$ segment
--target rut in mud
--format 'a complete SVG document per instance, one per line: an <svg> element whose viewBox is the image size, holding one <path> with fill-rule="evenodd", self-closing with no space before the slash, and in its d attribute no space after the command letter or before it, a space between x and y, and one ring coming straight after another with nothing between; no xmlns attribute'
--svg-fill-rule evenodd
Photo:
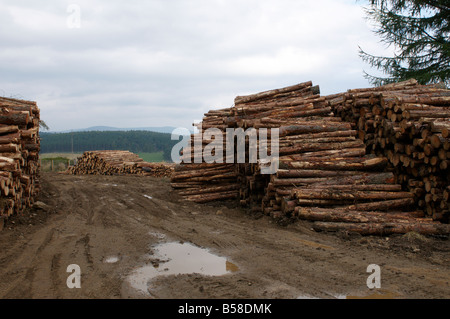
<svg viewBox="0 0 450 319"><path fill-rule="evenodd" d="M311 230L308 221L285 226L278 225L269 217L249 214L229 201L205 205L185 201L171 189L168 179L137 176L75 176L44 172L41 177L42 189L39 199L41 203L24 215L11 218L0 233L2 248L0 252L0 298L337 298L370 296L392 298L450 298L450 246L447 238L426 237L410 233L402 236L368 237L345 233L318 233ZM222 273L204 274L199 270L175 272L170 270L173 256L166 256L158 249L168 243L186 244L201 248L229 263ZM370 290L367 286L367 266L375 263L381 267L381 289ZM81 272L81 288L69 289L66 283L69 273L66 268L72 264L79 265ZM144 267L154 267L156 275L144 280L144 289L136 289L132 282L133 275Z"/></svg>

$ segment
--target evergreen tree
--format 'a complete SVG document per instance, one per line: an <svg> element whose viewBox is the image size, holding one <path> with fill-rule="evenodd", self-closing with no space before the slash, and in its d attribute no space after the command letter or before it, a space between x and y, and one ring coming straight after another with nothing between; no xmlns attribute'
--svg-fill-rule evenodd
<svg viewBox="0 0 450 319"><path fill-rule="evenodd" d="M450 0L369 0L370 7L366 9L367 17L376 23L377 27L375 33L379 35L383 42L393 47L396 53L391 57L375 56L365 52L360 47L360 57L366 62L386 74L388 77L376 77L365 72L365 76L373 85L381 85L416 78L420 84L438 83L443 82L448 88L450 83Z"/></svg>

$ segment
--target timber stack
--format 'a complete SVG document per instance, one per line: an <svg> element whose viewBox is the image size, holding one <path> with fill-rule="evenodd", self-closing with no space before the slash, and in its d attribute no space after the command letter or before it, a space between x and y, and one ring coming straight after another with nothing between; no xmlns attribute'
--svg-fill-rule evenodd
<svg viewBox="0 0 450 319"><path fill-rule="evenodd" d="M212 110L205 114L201 122L193 124L199 132L190 135L189 143L189 148L183 149L180 153L181 162L177 165L171 179L171 185L186 200L198 203L204 203L219 200L233 200L239 197L239 188L233 158L227 160L226 145L226 140L223 138L218 140L218 136L213 137L209 132L213 133L215 132L225 136L228 126L227 122L231 114L231 108L217 110Z"/></svg>
<svg viewBox="0 0 450 319"><path fill-rule="evenodd" d="M154 163L146 162L136 154L128 151L112 150L106 150L102 151L86 151L77 161L76 165L69 167L66 173L74 175L88 174L95 175L136 175L160 177L170 177L174 169L173 164L159 163Z"/></svg>
<svg viewBox="0 0 450 319"><path fill-rule="evenodd" d="M413 194L403 190L400 184L395 183L394 175L387 167L388 161L384 156L366 155L366 146L362 140L358 139L354 124L334 116L328 98L320 96L318 87L314 87L310 81L299 85L260 93L235 99L235 117L238 118L237 126L246 129L279 128L279 168L276 173L266 176L262 174L260 165L250 164L237 164L241 173L240 179L245 181L241 186L241 204L249 205L252 210L259 206L264 213L279 219L304 219L314 221L314 229L321 230L349 229L366 234L384 234L415 230L422 233L445 232L447 228L440 229L440 224L428 219L424 219L423 212L414 210Z"/></svg>
<svg viewBox="0 0 450 319"><path fill-rule="evenodd" d="M238 197L241 205L255 211L259 211L280 220L304 219L313 221L315 230L349 230L364 234L381 235L414 231L425 234L450 234L450 228L442 214L430 213L424 205L418 205L421 184L419 172L414 180L414 174L408 170L392 165L392 156L387 147L380 151L378 146L381 142L390 145L393 135L405 145L409 145L404 135L411 134L411 127L417 130L423 140L433 138L436 148L429 152L438 158L444 158L444 152L437 149L437 145L447 151L447 124L445 91L434 86L421 86L414 80L377 88L359 89L328 96L320 96L319 88L309 81L288 87L235 98L235 104L232 108L204 114L203 127L219 127L221 131L230 128L245 130L245 161L237 161L239 151L234 145L234 175L232 171L233 164L215 163L200 163L180 164L176 175L185 173L176 182L175 188L190 188L195 192L208 187L206 201L223 198L214 196L216 191L209 183L207 176L215 176L214 186L223 185L232 188L238 186ZM434 165L435 169L427 167L430 183L422 185L425 191L429 189L431 195L424 202L440 201L439 205L447 212L450 193L448 180L438 176L437 169L448 169L442 159ZM410 100L421 92L429 93L434 90L433 94L428 96L434 104L429 103L428 114L434 115L417 117L425 113L416 109L408 114L401 110L403 118L396 119L392 132L386 121L392 115L384 105L426 104L424 100ZM250 142L255 134L258 151L267 154L269 160L260 158L256 161L251 155ZM275 161L279 170L270 174L264 174L263 169ZM271 141L271 128L278 129L279 140ZM204 143L211 143L211 137L198 136L197 141ZM270 155L277 150L279 157L270 160ZM409 143L413 146L416 135L410 135ZM417 127L427 126L427 133ZM223 169L224 176L217 173L219 169ZM401 131L401 125L405 125L405 132ZM193 134L191 144L196 140ZM187 157L194 158L191 152ZM221 139L217 145L224 144ZM225 190L217 188L218 193Z"/></svg>
<svg viewBox="0 0 450 319"><path fill-rule="evenodd" d="M136 162L133 175L134 174L145 176L150 176L162 178L162 177L166 177L170 178L174 172L175 166L173 163L165 163L160 162L156 163L141 161L143 162Z"/></svg>
<svg viewBox="0 0 450 319"><path fill-rule="evenodd" d="M31 207L36 199L39 192L39 174L40 170L39 157L40 144L39 135L39 129L40 111L36 102L0 97L0 189L1 193L0 198L0 219L6 219L13 214L21 213L27 208Z"/></svg>
<svg viewBox="0 0 450 319"><path fill-rule="evenodd" d="M289 154L296 141L295 139L289 140L288 135L295 137L297 129L304 125L321 125L322 117L330 113L330 108L322 103L326 100L320 98L320 91L318 86L313 86L313 82L309 81L295 85L244 96L237 96L234 101L233 116L228 123L234 127L251 133L245 141L246 158L244 163L237 162L236 166L240 188L240 204L245 207L249 207L254 211L260 211L268 214L272 211L277 212L278 206L274 197L275 193L268 189L270 174L262 174L262 169L277 163L268 163L256 155L252 156L251 152L256 151L268 158L272 155L272 151L279 150L279 156ZM272 140L272 129L277 129L286 128L278 139ZM258 157L258 162L254 159Z"/></svg>
<svg viewBox="0 0 450 319"><path fill-rule="evenodd" d="M413 194L416 206L425 212L427 217L448 223L450 210L448 198L449 173L448 164L450 153L450 90L443 88L438 85L420 85L413 80L375 88L350 90L342 95L340 99L330 99L330 104L339 116L347 119L352 118L358 131L358 136L364 141L368 152L388 158L390 169L394 170L396 182L401 184L403 188Z"/></svg>

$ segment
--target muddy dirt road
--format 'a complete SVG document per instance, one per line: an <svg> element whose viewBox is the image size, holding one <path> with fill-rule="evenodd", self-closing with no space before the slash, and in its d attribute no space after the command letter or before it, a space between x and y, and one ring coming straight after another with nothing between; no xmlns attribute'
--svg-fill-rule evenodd
<svg viewBox="0 0 450 319"><path fill-rule="evenodd" d="M362 236L344 233L315 233L307 221L285 226L276 225L269 217L252 215L230 204L199 205L183 201L171 188L167 179L132 176L72 176L53 173L42 173L40 203L28 213L10 219L0 233L0 298L275 298L349 298L353 297L442 299L450 297L450 241L445 238L432 238L411 234L386 238ZM369 289L366 280L372 274L366 271L370 263L380 266L380 289ZM81 288L69 288L66 281L71 274L66 268L73 264L79 265ZM206 248L203 252L213 254L203 258L193 249L197 247ZM181 259L181 266L171 264L172 259ZM181 267L182 274L177 274L176 267ZM168 245L181 250L168 250Z"/></svg>

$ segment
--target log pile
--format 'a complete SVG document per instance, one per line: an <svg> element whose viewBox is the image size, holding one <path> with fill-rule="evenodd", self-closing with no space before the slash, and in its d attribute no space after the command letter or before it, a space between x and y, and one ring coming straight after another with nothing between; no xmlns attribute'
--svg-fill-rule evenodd
<svg viewBox="0 0 450 319"><path fill-rule="evenodd" d="M6 219L13 214L21 213L25 209L31 207L35 200L39 192L39 173L40 169L39 160L39 152L40 148L39 131L40 110L35 102L8 98L0 97L0 208L0 218Z"/></svg>
<svg viewBox="0 0 450 319"><path fill-rule="evenodd" d="M150 176L162 178L162 177L166 177L170 178L174 172L175 166L173 163L161 163L163 162L156 163L141 161L143 162L138 162L135 166L134 170L134 174L145 176Z"/></svg>
<svg viewBox="0 0 450 319"><path fill-rule="evenodd" d="M418 85L416 81L412 80L378 88L350 90L337 99L330 98L330 104L338 115L344 119L352 119L358 131L358 135L364 142L369 153L387 157L390 165L395 174L396 182L414 195L416 205L425 212L427 217L449 223L449 203L446 191L449 181L449 175L448 162L450 154L450 90L434 85Z"/></svg>
<svg viewBox="0 0 450 319"><path fill-rule="evenodd" d="M136 175L160 177L170 177L174 170L174 165L166 163L154 163L146 162L136 154L128 151L104 150L106 151L86 151L77 161L76 165L68 167L67 173L74 175L88 174L95 175Z"/></svg>
<svg viewBox="0 0 450 319"><path fill-rule="evenodd" d="M255 205L260 205L263 212L278 219L289 218L306 219L316 221L315 229L331 230L337 223L346 223L346 227L352 226L352 230L367 234L400 232L415 229L421 232L446 232L447 228L439 229L440 224L428 219L423 219L423 212L415 210L413 194L402 190L402 186L395 182L394 174L387 169L388 160L382 156L366 155L366 146L362 140L357 138L355 124L334 116L329 100L336 97L320 97L318 87L313 87L311 82L306 82L299 85L278 90L269 91L235 99L234 116L239 119L236 125L247 129L251 127L257 128L279 127L279 170L268 178L262 175L257 165L247 164L240 164L240 179L245 181L241 186L241 204L248 205L255 211ZM404 227L391 228L391 224L401 223ZM367 222L378 225L367 230Z"/></svg>
<svg viewBox="0 0 450 319"><path fill-rule="evenodd" d="M196 134L191 134L189 142L190 148L182 150L181 155L182 162L176 167L171 179L171 185L186 200L198 203L204 203L219 200L232 200L237 198L239 194L239 188L237 182L237 176L233 159L227 159L226 150L226 142L225 137L220 140L215 137L207 135L207 129L214 129L224 137L228 127L227 121L230 119L231 111L230 107L225 109L212 110L205 114L201 123L194 123L198 130ZM206 154L216 159L211 163Z"/></svg>
<svg viewBox="0 0 450 319"><path fill-rule="evenodd" d="M171 179L171 186L175 189L179 189L178 193L187 200L198 203L204 203L219 200L237 199L239 187L236 181L236 176L234 164L199 163L199 164L191 163L193 164L181 164L176 167Z"/></svg>
<svg viewBox="0 0 450 319"><path fill-rule="evenodd" d="M328 106L324 104L325 100L320 98L320 91L318 86L313 86L312 82L308 81L287 87L244 96L237 96L234 101L235 105L232 109L233 115L228 121L228 125L236 128L240 128L247 131L253 129L257 138L256 147L258 151L262 147L266 155L271 155L272 147L278 147L280 157L294 152L298 141L294 138L299 136L295 131L306 125L322 125L322 117L328 115L331 110ZM249 137L245 147L247 157L245 163L237 163L236 167L240 189L240 204L245 207L249 207L254 211L261 211L268 214L272 211L277 211L277 206L274 196L274 192L268 190L270 175L261 174L261 161L255 163L248 160L250 153ZM271 128L284 129L279 132L280 139L276 141L278 145L271 145ZM261 129L267 129L267 139L261 136ZM261 145L261 141L266 141L265 145Z"/></svg>
<svg viewBox="0 0 450 319"><path fill-rule="evenodd" d="M349 171L331 172L339 176L308 184L307 178L304 185L292 189L289 196L284 198L282 207L284 211L288 211L297 218L314 221L313 229L318 230L351 230L367 235L387 235L395 233L403 233L414 231L424 234L448 234L450 230L449 226L425 217L423 212L415 207L414 195L410 192L403 191L401 185L394 183L394 174L390 172L379 172L380 164L387 164L387 158L376 157L365 162L371 161L379 168L372 172L368 172L369 167L365 167L363 171Z"/></svg>
<svg viewBox="0 0 450 319"><path fill-rule="evenodd" d="M279 167L296 165L305 158L315 159L319 156L331 156L345 153L349 149L361 148L362 142L355 139L350 130L350 125L341 121L333 116L325 98L320 97L320 89L309 81L285 88L267 91L247 96L238 96L235 100L234 117L236 122L236 126L247 130L251 128L256 130L259 143L261 140L260 129L279 128L279 136L278 145L272 145L268 142L266 148L270 151L273 146L277 146L279 153ZM271 182L272 177L261 173L260 163L250 163L238 164L239 179L241 183L240 200L242 205L248 206L255 210L259 209L266 214L279 218L283 213L281 209L281 193L285 192L295 184L289 182L283 183L278 180L275 184ZM262 146L258 144L258 149Z"/></svg>
<svg viewBox="0 0 450 319"><path fill-rule="evenodd" d="M202 202L225 198L233 198L237 188L240 204L254 211L259 211L278 219L305 219L313 221L315 230L332 230L345 229L366 234L387 234L414 231L426 234L449 234L450 229L436 213L427 212L424 206L417 206L420 182L417 178L410 178L412 173L407 170L408 176L392 163L392 157L385 146L380 153L378 143L392 144L392 135L407 145L404 135L411 132L401 128L406 119L405 127L417 129L423 140L433 137L434 149L429 153L444 158L444 153L436 145L448 151L448 131L444 91L433 86L421 86L414 80L377 88L350 90L344 93L320 97L319 88L307 82L288 87L235 98L235 105L231 108L206 113L202 123L204 128L218 128L223 132L228 128L254 130L257 137L257 149L263 148L269 155L275 148L279 150L278 162L279 168L275 174L262 174L262 168L268 164L259 158L256 162L250 160L250 135L246 139L246 162L238 162L236 147L234 151L234 164L216 163L195 163L179 165L172 181L174 188L183 188L183 195L192 200ZM437 169L427 168L430 181L424 189L430 189L430 194L424 202L436 201L447 210L450 191L447 180L437 176ZM422 110L415 109L403 118L396 119L392 133L385 121L392 115L384 105L426 104L427 101L432 115L424 118ZM279 128L279 137L277 145L269 143L270 138L261 146L261 129ZM204 147L212 140L199 135L197 139ZM447 169L442 158L433 166ZM428 100L418 98L420 92L426 92ZM233 192L229 197L218 195ZM411 146L416 137L410 136ZM428 134L418 127L426 127ZM194 134L190 144L196 140ZM187 157L194 158L191 152Z"/></svg>

